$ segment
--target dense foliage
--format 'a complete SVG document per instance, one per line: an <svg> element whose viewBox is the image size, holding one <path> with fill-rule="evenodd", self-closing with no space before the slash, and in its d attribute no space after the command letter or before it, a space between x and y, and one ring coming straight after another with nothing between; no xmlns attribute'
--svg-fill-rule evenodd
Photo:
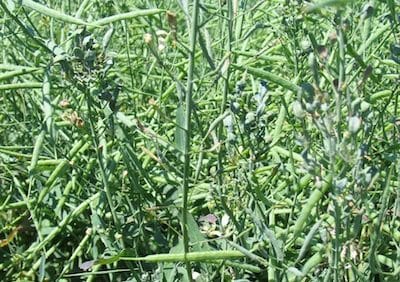
<svg viewBox="0 0 400 282"><path fill-rule="evenodd" d="M94 281L247 281L400 281L400 162L398 157L400 130L398 107L400 54L399 1L294 1L290 0L164 1L141 0L119 1L11 1L0 1L0 36L0 281L51 281L72 279Z"/></svg>

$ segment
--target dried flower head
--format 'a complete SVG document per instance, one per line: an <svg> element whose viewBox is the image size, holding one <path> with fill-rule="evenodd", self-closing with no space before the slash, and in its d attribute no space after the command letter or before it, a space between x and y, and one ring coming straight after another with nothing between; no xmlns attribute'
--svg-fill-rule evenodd
<svg viewBox="0 0 400 282"><path fill-rule="evenodd" d="M175 13L171 11L167 11L166 16L167 14L167 19L171 34L172 38L173 38L174 44L177 39L177 22L176 13Z"/></svg>
<svg viewBox="0 0 400 282"><path fill-rule="evenodd" d="M176 30L177 28L177 20L176 13L175 13L171 11L167 11L166 14L168 23L171 30Z"/></svg>
<svg viewBox="0 0 400 282"><path fill-rule="evenodd" d="M59 106L62 108L68 108L70 105L69 101L66 99L64 99L59 102Z"/></svg>
<svg viewBox="0 0 400 282"><path fill-rule="evenodd" d="M317 52L318 50L318 52L320 59L325 60L328 58L329 54L329 53L328 49L324 46L319 46Z"/></svg>
<svg viewBox="0 0 400 282"><path fill-rule="evenodd" d="M152 40L152 34L148 33L145 33L144 36L144 42L147 44L151 44Z"/></svg>
<svg viewBox="0 0 400 282"><path fill-rule="evenodd" d="M158 49L160 52L164 50L166 47L166 39L168 35L168 33L164 30L157 30L156 33L158 41Z"/></svg>

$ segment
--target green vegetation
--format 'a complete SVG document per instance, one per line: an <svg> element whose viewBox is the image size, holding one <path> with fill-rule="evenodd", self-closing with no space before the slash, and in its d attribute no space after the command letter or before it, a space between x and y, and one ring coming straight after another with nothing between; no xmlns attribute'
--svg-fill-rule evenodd
<svg viewBox="0 0 400 282"><path fill-rule="evenodd" d="M160 1L145 0L115 1L104 0L62 1L0 0L0 193L0 281L312 281L400 281L400 120L398 111L400 51L400 6L397 0L375 1L228 0Z"/></svg>

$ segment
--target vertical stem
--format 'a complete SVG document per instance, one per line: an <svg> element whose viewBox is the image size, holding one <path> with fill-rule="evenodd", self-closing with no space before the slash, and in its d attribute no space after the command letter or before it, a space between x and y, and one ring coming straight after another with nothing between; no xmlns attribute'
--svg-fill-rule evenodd
<svg viewBox="0 0 400 282"><path fill-rule="evenodd" d="M238 225L233 214L227 205L224 195L223 186L223 179L222 175L223 169L223 158L225 155L223 150L221 146L219 146L217 165L218 169L217 178L218 185L217 186L217 192L220 199L221 204L224 210L229 216L236 226ZM227 11L228 15L226 21L227 19L227 40L226 44L225 49L228 54L227 60L228 60L229 65L232 61L232 53L231 55L233 38L232 32L233 28L233 13L232 0L227 0ZM231 72L229 66L224 77L224 82L223 97L220 112L220 116L225 112L229 91L229 84ZM221 122L218 128L218 141L222 140L223 130L223 125Z"/></svg>
<svg viewBox="0 0 400 282"><path fill-rule="evenodd" d="M343 28L343 22L341 14L341 11L338 11L338 26L337 30L338 38L338 47L339 51L338 60L338 65L339 73L337 91L336 96L336 104L337 126L337 132L338 138L341 138L341 113L342 99L343 91L345 87L345 52ZM349 113L351 112L351 101L349 101L349 97L347 97L347 101Z"/></svg>
<svg viewBox="0 0 400 282"><path fill-rule="evenodd" d="M352 115L351 110L351 102L349 94L346 90L345 79L345 40L343 32L343 25L344 23L342 18L341 11L338 11L338 24L339 26L337 31L338 35L338 47L339 51L338 60L339 75L338 80L338 85L336 106L337 122L337 134L338 142L335 142L333 135L329 137L331 143L336 144L330 147L335 151L334 154L331 154L330 166L330 170L335 173L335 158L337 149L336 148L337 144L341 141L341 131L340 133L341 122L342 97L344 93L348 93L346 99L349 115ZM337 200L339 192L337 188L334 188L334 194L333 198L334 202L335 229L334 250L334 281L337 282L341 276L341 270L339 269L340 265L341 239L341 234L342 230L341 225L341 208ZM334 174L334 180L336 177Z"/></svg>
<svg viewBox="0 0 400 282"><path fill-rule="evenodd" d="M110 189L108 180L108 176L106 170L102 155L100 151L99 144L98 136L97 136L93 120L94 118L92 101L89 93L85 93L87 98L87 103L89 118L89 124L91 132L93 143L96 151L96 155L100 171L102 182L106 196L113 220L117 228L117 231L120 232L120 223L118 218L116 214L116 210L113 203Z"/></svg>
<svg viewBox="0 0 400 282"><path fill-rule="evenodd" d="M193 0L193 6L191 22L190 39L189 62L187 77L187 84L185 100L185 114L184 132L185 136L184 157L184 169L183 188L182 221L182 228L184 248L184 255L189 281L192 281L192 274L190 262L186 260L189 249L189 242L187 226L188 195L190 172L190 150L191 128L192 95L193 93L193 77L195 61L195 53L197 37L198 27L199 0Z"/></svg>

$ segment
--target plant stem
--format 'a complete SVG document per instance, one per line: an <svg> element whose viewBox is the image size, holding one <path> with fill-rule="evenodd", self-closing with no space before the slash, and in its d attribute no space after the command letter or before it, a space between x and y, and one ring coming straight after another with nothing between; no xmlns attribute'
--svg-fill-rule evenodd
<svg viewBox="0 0 400 282"><path fill-rule="evenodd" d="M93 120L94 118L92 105L92 101L89 93L86 93L87 97L87 104L89 116L89 124L92 137L93 143L96 149L96 155L98 163L100 170L101 178L104 189L109 207L111 212L112 217L118 231L120 233L120 222L116 214L116 210L112 200L111 192L109 186L108 177L105 166L107 164L103 162L103 158L99 146L99 142L97 134L95 128Z"/></svg>
<svg viewBox="0 0 400 282"><path fill-rule="evenodd" d="M189 187L190 167L190 149L191 127L192 96L193 92L193 82L195 59L195 53L198 29L197 26L198 22L199 4L199 0L194 0L191 23L190 40L189 61L187 79L187 84L185 100L185 128L184 132L185 136L184 157L184 174L183 183L182 226L184 249L184 255L189 281L192 281L192 274L190 262L187 259L187 254L189 251L189 241L187 227L188 194Z"/></svg>

